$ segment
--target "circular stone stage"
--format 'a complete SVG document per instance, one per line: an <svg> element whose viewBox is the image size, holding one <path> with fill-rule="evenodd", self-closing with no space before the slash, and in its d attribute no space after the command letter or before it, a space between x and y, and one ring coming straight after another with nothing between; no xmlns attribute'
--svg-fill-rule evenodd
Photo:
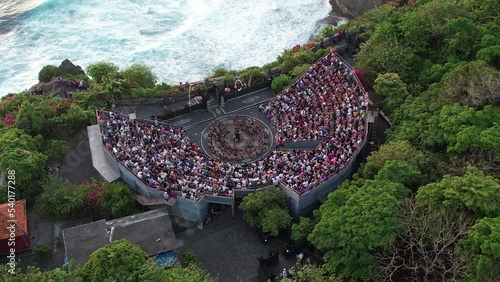
<svg viewBox="0 0 500 282"><path fill-rule="evenodd" d="M248 163L256 161L269 153L273 146L274 142L273 134L270 128L263 122L257 118L245 115L227 115L212 122L204 129L201 138L202 148L206 154L214 158L233 163Z"/></svg>

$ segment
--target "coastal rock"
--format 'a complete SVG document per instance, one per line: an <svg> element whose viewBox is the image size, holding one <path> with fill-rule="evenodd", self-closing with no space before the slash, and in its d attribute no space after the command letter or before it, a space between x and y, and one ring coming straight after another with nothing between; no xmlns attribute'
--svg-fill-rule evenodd
<svg viewBox="0 0 500 282"><path fill-rule="evenodd" d="M69 59L65 59L58 68L60 69L62 73L66 76L71 75L86 75L82 68L79 66L74 65Z"/></svg>
<svg viewBox="0 0 500 282"><path fill-rule="evenodd" d="M345 15L349 17L355 18L356 17L361 16L367 11L373 8L388 2L388 0L332 0L341 11Z"/></svg>

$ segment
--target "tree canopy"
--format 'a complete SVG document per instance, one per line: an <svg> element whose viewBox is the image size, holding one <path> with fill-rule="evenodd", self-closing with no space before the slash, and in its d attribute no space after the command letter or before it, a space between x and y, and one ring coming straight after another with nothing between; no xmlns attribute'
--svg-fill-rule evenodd
<svg viewBox="0 0 500 282"><path fill-rule="evenodd" d="M325 253L325 264L328 269L338 271L344 278L354 280L366 280L378 273L379 269L371 253L378 248L390 243L395 239L398 233L402 231L403 227L397 215L400 208L399 201L407 195L407 190L402 184L383 180L367 180L361 188L343 187L328 196L328 200L321 205L319 212L319 220L309 237L309 239L317 248ZM338 193L340 189L344 189L343 193Z"/></svg>
<svg viewBox="0 0 500 282"><path fill-rule="evenodd" d="M265 232L268 232L277 236L280 230L290 227L292 223L292 218L289 214L286 205L286 199L284 193L278 188L274 188L269 188L262 192L253 193L245 197L240 205L240 209L244 212L244 219L248 222L250 226L260 229Z"/></svg>
<svg viewBox="0 0 500 282"><path fill-rule="evenodd" d="M132 244L124 239L113 241L113 242L97 250L91 254L88 261L83 267L83 276L85 281L93 281L97 282L106 281L139 281L139 276L143 270L143 267L148 263L149 257L139 246Z"/></svg>
<svg viewBox="0 0 500 282"><path fill-rule="evenodd" d="M422 187L418 191L416 198L418 202L428 203L434 206L442 206L450 208L458 208L471 211L481 216L486 216L493 217L500 216L500 185L499 180L489 176L485 176L483 172L473 167L468 167L465 175L461 176L453 176L445 175L441 181L432 183Z"/></svg>

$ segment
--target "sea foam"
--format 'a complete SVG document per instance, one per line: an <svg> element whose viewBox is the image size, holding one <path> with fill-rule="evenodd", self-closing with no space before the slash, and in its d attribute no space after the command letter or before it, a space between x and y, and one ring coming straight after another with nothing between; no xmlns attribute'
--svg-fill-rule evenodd
<svg viewBox="0 0 500 282"><path fill-rule="evenodd" d="M76 0L20 1L26 3L16 9L13 1L2 4L11 9L1 19L0 42L0 52L2 60L0 67L0 96L13 92L18 92L36 83L39 70L47 64L58 65L67 58L84 68L90 64L102 61L111 61L123 69L134 63L141 63L151 66L161 82L174 83L201 80L218 67L237 70L251 66L259 66L272 61L285 49L307 42L322 26L321 20L327 16L331 8L328 0L248 0L244 1L226 0L159 0L154 2L142 0Z"/></svg>

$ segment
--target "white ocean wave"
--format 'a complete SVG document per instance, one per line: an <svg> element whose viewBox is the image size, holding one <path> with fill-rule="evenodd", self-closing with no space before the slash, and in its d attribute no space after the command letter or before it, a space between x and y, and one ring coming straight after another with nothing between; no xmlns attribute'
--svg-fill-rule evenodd
<svg viewBox="0 0 500 282"><path fill-rule="evenodd" d="M59 65L66 58L84 68L90 64L101 61L112 61L124 69L134 63L142 63L152 66L160 81L171 83L201 80L217 67L240 69L251 66L259 66L274 60L283 50L305 42L321 27L320 21L332 10L328 0L248 0L244 1L226 0L161 0L153 2L142 0L98 0L50 0L31 3L29 8L24 8L8 31L0 34L0 52L2 60L0 67L0 96L13 92L18 92L36 83L39 70L47 64Z"/></svg>

